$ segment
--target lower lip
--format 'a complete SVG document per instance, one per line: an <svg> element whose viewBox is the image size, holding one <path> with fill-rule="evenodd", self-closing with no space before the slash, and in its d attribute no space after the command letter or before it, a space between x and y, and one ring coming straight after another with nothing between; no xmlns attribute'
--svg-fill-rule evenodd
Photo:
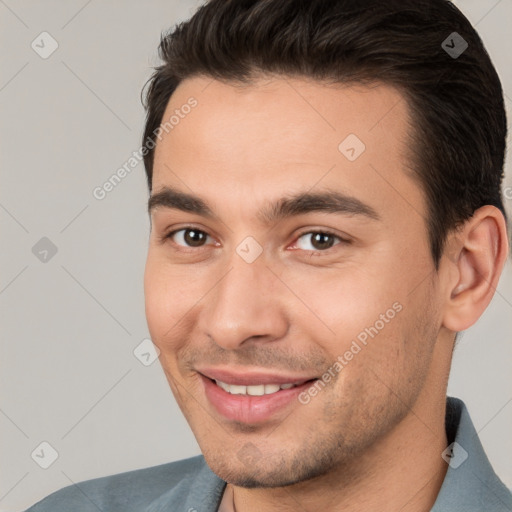
<svg viewBox="0 0 512 512"><path fill-rule="evenodd" d="M259 396L241 395L236 395L228 393L211 380L200 374L199 374L203 382L206 396L210 402L220 414L230 420L245 423L261 423L270 419L279 412L294 402L299 405L298 395L302 392L310 387L316 381L309 381L299 386L279 391L271 394Z"/></svg>

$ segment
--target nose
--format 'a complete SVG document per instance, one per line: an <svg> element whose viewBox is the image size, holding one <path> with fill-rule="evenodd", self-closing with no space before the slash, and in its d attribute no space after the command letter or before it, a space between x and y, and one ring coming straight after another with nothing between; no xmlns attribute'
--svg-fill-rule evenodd
<svg viewBox="0 0 512 512"><path fill-rule="evenodd" d="M288 329L287 315L284 309L286 288L267 266L264 259L260 257L252 263L248 263L235 254L231 260L228 271L207 296L208 300L201 311L198 321L200 332L207 335L219 346L228 350L235 350L245 344L252 343L258 339L258 343L266 342L284 337Z"/></svg>

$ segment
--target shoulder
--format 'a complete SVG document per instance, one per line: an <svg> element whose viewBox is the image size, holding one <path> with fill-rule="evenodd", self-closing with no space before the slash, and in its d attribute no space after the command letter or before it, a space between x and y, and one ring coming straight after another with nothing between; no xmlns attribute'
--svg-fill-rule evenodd
<svg viewBox="0 0 512 512"><path fill-rule="evenodd" d="M68 486L53 493L29 508L26 512L98 512L98 510L107 510L111 512L123 512L140 511L142 506L147 506L163 494L176 487L186 485L192 486L197 475L211 472L206 464L204 457L200 455L195 457L174 462L84 481Z"/></svg>

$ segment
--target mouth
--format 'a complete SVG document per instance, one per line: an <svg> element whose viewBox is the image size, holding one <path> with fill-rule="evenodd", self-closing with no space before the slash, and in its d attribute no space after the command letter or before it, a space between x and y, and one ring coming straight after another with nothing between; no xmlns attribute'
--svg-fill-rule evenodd
<svg viewBox="0 0 512 512"><path fill-rule="evenodd" d="M277 382L272 382L271 376L257 378L248 376L235 382L236 379L228 379L232 382L210 377L198 372L201 380L207 401L216 413L225 419L246 424L261 424L281 417L293 407L303 407L298 398L300 394L316 382L319 378L314 378ZM276 380L285 380L281 377ZM268 381L263 383L262 379ZM244 381L243 385L240 380Z"/></svg>
<svg viewBox="0 0 512 512"><path fill-rule="evenodd" d="M241 385L228 384L219 380L210 379L218 386L228 393L235 395L242 395L257 396L270 395L278 392L282 390L286 390L303 385L308 382L312 382L316 379L291 383L277 384L263 384Z"/></svg>

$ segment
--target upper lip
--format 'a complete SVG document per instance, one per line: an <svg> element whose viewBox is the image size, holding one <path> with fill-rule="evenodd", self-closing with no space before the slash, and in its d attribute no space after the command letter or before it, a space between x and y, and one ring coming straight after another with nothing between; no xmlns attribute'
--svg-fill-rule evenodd
<svg viewBox="0 0 512 512"><path fill-rule="evenodd" d="M302 383L316 378L315 376L300 375L272 374L267 372L246 370L238 369L239 370L216 368L205 368L203 369L196 369L199 373L208 378L213 380L217 380L230 385L241 385L248 386L252 385L273 384Z"/></svg>

